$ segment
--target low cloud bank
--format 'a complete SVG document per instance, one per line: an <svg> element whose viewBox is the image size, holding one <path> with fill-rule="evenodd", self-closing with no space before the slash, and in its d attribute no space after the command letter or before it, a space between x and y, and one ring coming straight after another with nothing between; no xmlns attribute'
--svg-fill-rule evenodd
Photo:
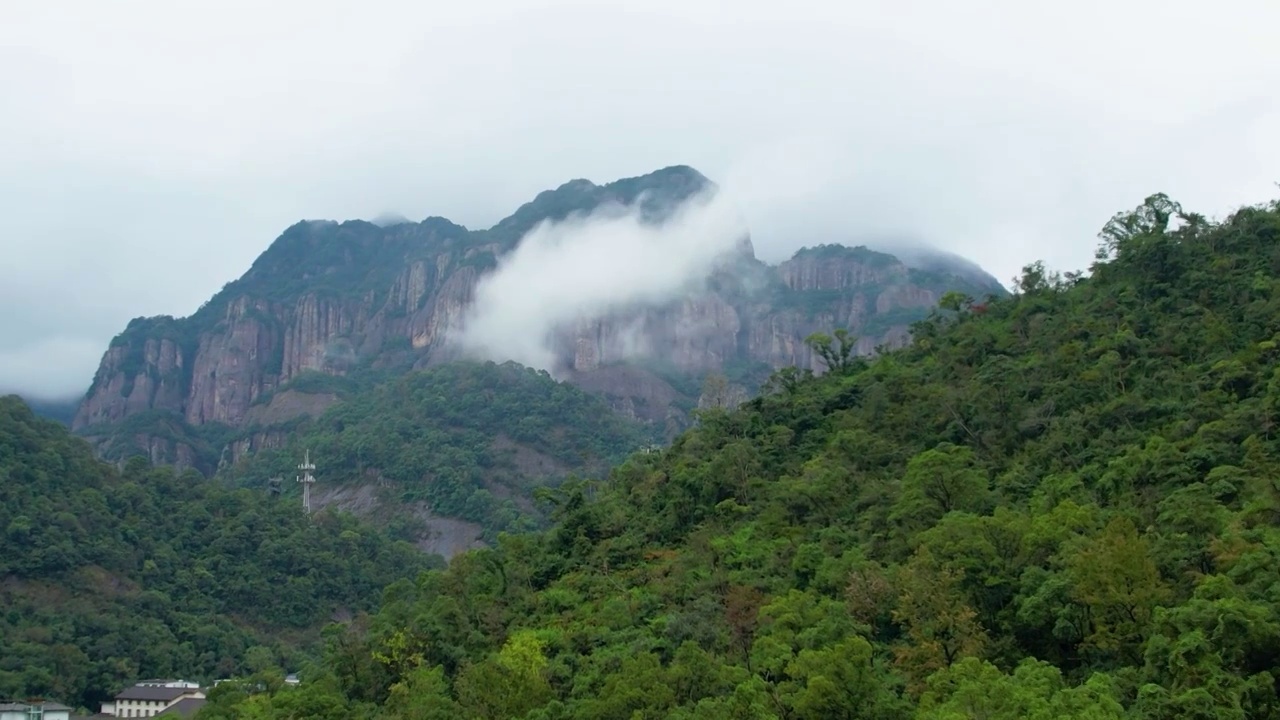
<svg viewBox="0 0 1280 720"><path fill-rule="evenodd" d="M83 395L89 383L83 376L83 367L95 366L102 355L105 344L98 338L88 338L57 336L36 343L7 350L0 350L0 395L18 393L25 397L46 400L63 400Z"/></svg>
<svg viewBox="0 0 1280 720"><path fill-rule="evenodd" d="M805 201L827 190L848 170L832 158L833 139L812 131L754 147L723 171L723 181L686 201L660 224L643 222L639 211L643 198L628 207L604 206L589 214L537 225L476 287L474 302L451 339L464 354L500 362L509 360L557 373L556 332L579 322L625 310L666 305L699 288L721 259L741 249L751 236L747 227L799 220L810 211ZM616 350L625 355L647 355L642 329L633 325L623 329ZM824 241L825 234L818 232L796 246Z"/></svg>
<svg viewBox="0 0 1280 720"><path fill-rule="evenodd" d="M694 289L707 277L717 260L734 251L747 236L746 221L725 192L708 191L689 198L660 224L641 221L638 202L628 207L605 206L587 215L572 216L560 222L543 222L530 231L496 269L477 284L473 304L453 339L465 353L498 361L512 360L552 372L558 370L552 344L555 331L569 324L630 307L662 305Z"/></svg>

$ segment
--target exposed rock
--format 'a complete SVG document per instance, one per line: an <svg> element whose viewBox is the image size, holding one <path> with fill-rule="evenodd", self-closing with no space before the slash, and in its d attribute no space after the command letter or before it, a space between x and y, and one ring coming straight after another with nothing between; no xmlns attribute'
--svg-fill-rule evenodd
<svg viewBox="0 0 1280 720"><path fill-rule="evenodd" d="M614 410L629 418L655 422L665 422L669 415L669 409L682 395L668 382L660 378L650 371L638 366L617 364L585 371L574 371L567 374L565 379L584 390L601 394Z"/></svg>
<svg viewBox="0 0 1280 720"><path fill-rule="evenodd" d="M157 407L164 408L180 408L185 401L184 374L184 356L178 344L169 338L140 337L127 344L113 344L106 352L101 362L94 388L90 392L91 397L82 403L73 423L76 428L102 423L117 422L125 417Z"/></svg>
<svg viewBox="0 0 1280 720"><path fill-rule="evenodd" d="M732 409L749 399L750 394L745 386L729 383L722 375L714 374L708 377L698 398L697 406L700 410L711 409Z"/></svg>
<svg viewBox="0 0 1280 720"><path fill-rule="evenodd" d="M269 403L252 406L245 416L245 424L249 426L257 425L268 426L279 424L295 418L304 416L317 417L338 401L338 395L331 393L307 393L287 389L273 395Z"/></svg>
<svg viewBox="0 0 1280 720"><path fill-rule="evenodd" d="M278 378L278 373L270 373L269 364L281 339L264 319L270 311L267 303L242 297L228 305L225 319L210 332L201 334L192 363L191 383L185 403L185 417L193 426L215 421L237 426L243 422L251 404L263 393L271 389Z"/></svg>
<svg viewBox="0 0 1280 720"><path fill-rule="evenodd" d="M525 445L513 442L510 438L504 435L499 435L492 440L491 446L497 457L509 460L511 464L523 477L530 478L557 476L564 474L568 469L564 464L545 454L537 451Z"/></svg>
<svg viewBox="0 0 1280 720"><path fill-rule="evenodd" d="M189 444L146 434L141 433L136 435L134 441L136 446L146 448L148 458L152 464L166 464L174 466L178 471L189 469L199 469L196 454Z"/></svg>
<svg viewBox="0 0 1280 720"><path fill-rule="evenodd" d="M261 450L282 448L287 445L289 434L287 430L269 430L253 432L231 441L223 451L218 464L219 469L236 464L248 456Z"/></svg>
<svg viewBox="0 0 1280 720"><path fill-rule="evenodd" d="M434 346L443 340L450 329L457 327L471 303L475 286L479 276L474 266L466 266L447 276L436 295L429 299L425 307L416 313L410 323L409 336L412 346L416 349L426 349Z"/></svg>
<svg viewBox="0 0 1280 720"><path fill-rule="evenodd" d="M264 427L323 411L337 396L305 401L282 391L267 404L258 402L307 371L343 376L358 367L421 367L452 356L446 340L471 304L477 281L538 222L613 202L641 202L647 215L660 214L710 183L693 169L677 167L599 187L581 179L544 193L489 230L470 231L440 218L381 226L365 222L301 222L287 229L239 280L229 284L192 317L136 319L111 344L72 424L78 431L111 433L106 427L150 411L168 411L194 426L218 423L240 428ZM737 384L746 392L766 371L791 365L820 370L804 338L840 326L858 336L858 353L906 342L908 323L925 315L945 290L1003 293L995 279L975 279L973 266L962 267L963 275L946 275L946 262L933 257L928 273L918 273L891 255L862 248L817 245L772 268L754 259L748 237L721 260L704 287L661 306L626 309L583 319L558 331L559 376L606 397L618 412L678 429L698 402L701 378L711 371L738 372ZM137 447L151 456L187 463L191 452L142 436ZM279 441L268 434L240 438L228 451L231 459Z"/></svg>
<svg viewBox="0 0 1280 720"><path fill-rule="evenodd" d="M426 504L420 503L388 505L376 483L371 482L355 485L339 485L317 486L312 493L312 507L317 510L331 506L360 517L385 519L389 510L407 513L422 523L424 530L415 540L415 545L424 552L441 555L446 561L465 551L486 546L481 539L482 529L479 525L455 518L441 516L432 512Z"/></svg>
<svg viewBox="0 0 1280 720"><path fill-rule="evenodd" d="M485 547L485 543L481 540L482 528L478 525L461 519L436 515L420 507L416 514L429 528L427 535L418 539L415 545L424 552L441 555L447 561L459 554L468 550Z"/></svg>
<svg viewBox="0 0 1280 720"><path fill-rule="evenodd" d="M872 265L850 255L833 256L825 253L801 253L779 265L778 273L783 283L790 289L799 291L816 290L841 290L882 284L891 276L892 271L906 268L891 258L893 264L886 266L880 264Z"/></svg>
<svg viewBox="0 0 1280 720"><path fill-rule="evenodd" d="M887 288L876 297L875 308L876 313L887 313L896 308L931 308L937 305L939 298L937 292L931 289L912 285L898 285Z"/></svg>

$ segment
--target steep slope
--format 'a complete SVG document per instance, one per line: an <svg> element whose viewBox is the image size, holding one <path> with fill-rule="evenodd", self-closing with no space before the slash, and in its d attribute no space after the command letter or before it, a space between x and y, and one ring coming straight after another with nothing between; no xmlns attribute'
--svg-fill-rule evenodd
<svg viewBox="0 0 1280 720"><path fill-rule="evenodd" d="M75 421L76 429L116 422L149 409L175 412L191 425L214 423L240 425L256 399L307 370L343 375L359 368L422 360L420 353L440 346L446 332L461 318L478 277L539 221L560 219L613 202L630 205L641 199L654 214L707 185L706 179L689 168L673 168L599 187L580 179L543 193L489 230L472 232L441 218L383 227L362 221L335 222L303 221L286 230L240 279L226 286L190 318L137 318L111 343ZM421 351L405 358L398 350Z"/></svg>
<svg viewBox="0 0 1280 720"><path fill-rule="evenodd" d="M1051 275L1035 264L1024 271L1017 295L921 322L910 346L869 361L832 351L833 371L819 377L780 371L766 394L730 412L715 410L663 452L634 455L604 483L567 486L554 498L560 524L550 532L505 538L496 548L459 556L447 570L391 585L375 619L345 628L344 641L297 691L219 693L205 717L288 717L303 697L332 716L524 718L1155 718L1280 717L1275 678L1280 677L1280 435L1280 204L1242 210L1217 225L1157 197L1106 226L1102 259L1088 277Z"/></svg>
<svg viewBox="0 0 1280 720"><path fill-rule="evenodd" d="M309 519L292 503L275 502L263 491L238 490L134 459L120 472L94 458L89 445L55 422L38 418L16 396L0 397L0 608L0 698L43 696L94 709L123 685L144 677L179 675L205 681L245 671L262 661L298 666L318 645L321 624L373 608L378 588L439 563L379 529L343 515L323 511Z"/></svg>
<svg viewBox="0 0 1280 720"><path fill-rule="evenodd" d="M600 186L579 179L543 193L489 230L471 231L438 217L417 223L301 222L286 230L238 281L232 282L189 318L137 318L112 342L77 413L73 428L93 440L107 458L138 454L211 473L224 447L263 412L255 407L307 372L379 379L446 358L445 338L468 308L477 281L536 224L609 205L639 205L645 218L659 218L683 201L713 185L694 169L678 166ZM559 345L564 377L605 397L622 413L654 424L670 435L687 425L705 376L713 371L728 375L737 396L752 393L772 368L817 365L803 338L813 331L845 326L861 336L860 352L903 342L909 322L924 316L946 290L961 290L977 297L1005 292L993 279L939 269L912 269L888 255L859 248L822 247L803 251L777 268L755 261L746 240L698 292L661 307L625 311L562 328ZM647 350L639 359L621 349L638 336ZM325 401L311 400L299 414L309 414Z"/></svg>
<svg viewBox="0 0 1280 720"><path fill-rule="evenodd" d="M601 400L567 384L556 382L544 373L510 363L451 363L407 374L363 392L357 392L315 418L250 429L263 446L252 448L250 439L230 444L223 474L259 488L270 477L293 479L304 449L321 468L315 501L321 506L333 503L362 515L376 515L380 521L399 516L420 520L416 539L425 550L449 556L482 540L492 542L500 531L533 530L542 518L529 499L535 487L559 482L571 473L600 473L652 439L642 426L610 412ZM345 378L310 376L316 384L308 389L342 392ZM264 407L277 408L279 397Z"/></svg>

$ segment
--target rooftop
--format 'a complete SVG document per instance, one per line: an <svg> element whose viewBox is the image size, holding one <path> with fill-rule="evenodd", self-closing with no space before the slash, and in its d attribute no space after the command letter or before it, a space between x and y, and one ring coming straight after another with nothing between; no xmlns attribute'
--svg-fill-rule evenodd
<svg viewBox="0 0 1280 720"><path fill-rule="evenodd" d="M32 703L17 701L0 701L0 712L7 711L11 712L16 711L26 711L33 708L39 708L45 711L69 711L73 708L54 702L44 701L30 702Z"/></svg>
<svg viewBox="0 0 1280 720"><path fill-rule="evenodd" d="M198 691L194 688L147 686L134 686L125 689L115 695L115 700L170 701L187 694Z"/></svg>
<svg viewBox="0 0 1280 720"><path fill-rule="evenodd" d="M191 698L187 698L179 701L156 716L157 717L178 717L189 718L194 716L207 701L205 699Z"/></svg>
<svg viewBox="0 0 1280 720"><path fill-rule="evenodd" d="M140 681L134 684L141 686L185 687L198 687L198 684L190 681L178 679L149 679Z"/></svg>

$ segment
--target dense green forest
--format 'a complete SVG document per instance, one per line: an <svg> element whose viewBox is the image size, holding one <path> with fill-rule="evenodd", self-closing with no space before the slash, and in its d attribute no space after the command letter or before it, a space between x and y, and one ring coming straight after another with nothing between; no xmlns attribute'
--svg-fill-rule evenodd
<svg viewBox="0 0 1280 720"><path fill-rule="evenodd" d="M500 531L532 530L539 525L536 509L527 502L533 487L562 480L569 472L600 473L652 439L644 427L610 411L604 401L569 384L557 382L546 373L514 364L456 362L410 373L351 395L317 419L291 428L286 447L258 452L224 474L261 488L269 477L292 478L303 449L309 449L315 462L322 464L325 483L369 482L376 477L400 502L426 501L435 512L479 523L490 540ZM340 389L350 379L318 376L335 387L309 387L310 376L303 376L302 390Z"/></svg>
<svg viewBox="0 0 1280 720"><path fill-rule="evenodd" d="M206 681L275 666L297 667L320 644L320 628L340 616L371 610L385 584L429 567L439 560L350 517L326 512L308 519L294 503L274 502L265 492L236 489L170 468L154 468L137 458L120 470L95 459L88 444L54 421L37 417L17 396L0 397L0 698L41 696L92 709L124 686L144 677L177 676Z"/></svg>
<svg viewBox="0 0 1280 720"><path fill-rule="evenodd" d="M1280 718L1276 687L1280 664L1280 438L1280 206L1245 208L1218 222L1184 211L1161 195L1106 225L1098 260L1087 277L1027 266L1012 297L983 303L952 295L936 315L916 325L913 345L869 361L848 355L840 338L816 337L831 370L817 378L791 369L773 375L763 395L732 412L709 410L665 452L633 455L604 481L567 483L547 498L558 524L548 532L504 535L496 547L458 556L448 568L390 584L376 613L329 627L324 662L306 669L301 687L283 687L274 672L214 689L203 718L1069 718Z"/></svg>

